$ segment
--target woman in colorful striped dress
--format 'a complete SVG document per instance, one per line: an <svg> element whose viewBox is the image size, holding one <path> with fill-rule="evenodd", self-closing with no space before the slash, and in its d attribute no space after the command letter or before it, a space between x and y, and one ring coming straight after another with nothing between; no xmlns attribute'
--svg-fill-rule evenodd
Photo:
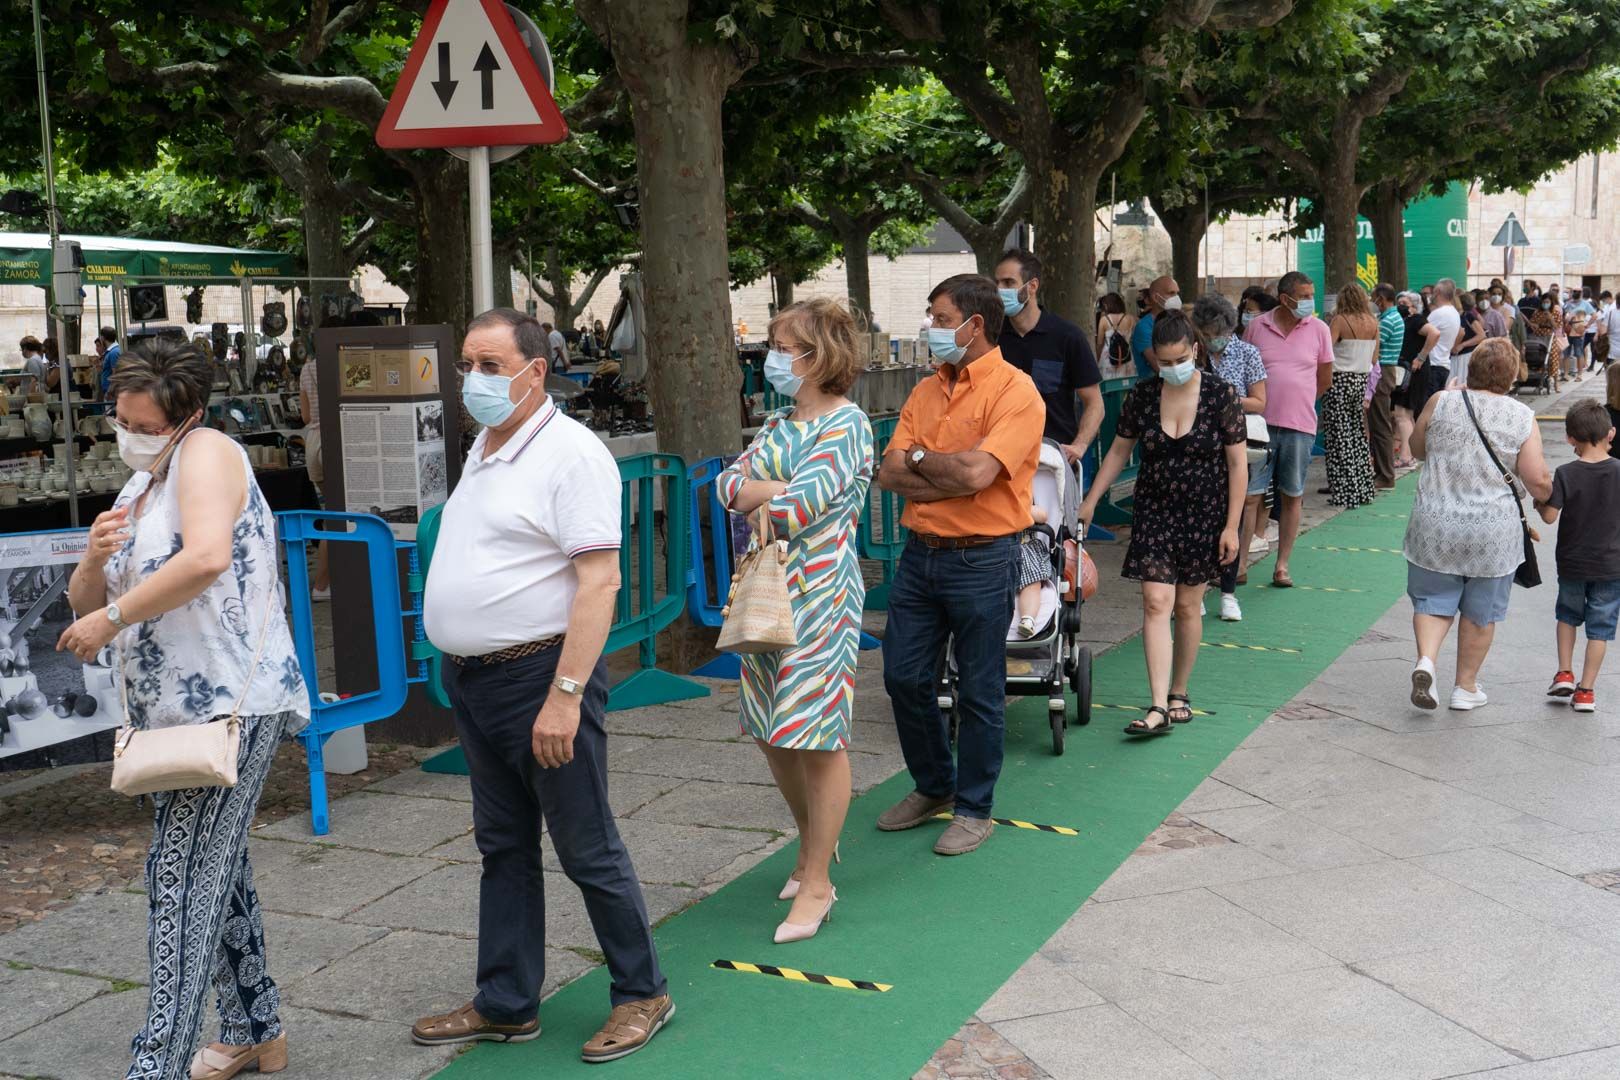
<svg viewBox="0 0 1620 1080"><path fill-rule="evenodd" d="M829 870L852 795L847 750L850 741L855 671L864 597L855 533L874 469L873 438L866 414L845 396L862 368L859 327L848 309L831 300L817 299L785 307L770 323L766 376L779 392L796 400L793 408L773 413L747 450L717 480L720 497L731 510L751 516L764 505L773 537L789 541L788 586L799 643L795 648L742 657L741 730L758 742L801 834L797 866L779 896L794 903L774 938L779 943L812 937L829 917L835 898Z"/></svg>

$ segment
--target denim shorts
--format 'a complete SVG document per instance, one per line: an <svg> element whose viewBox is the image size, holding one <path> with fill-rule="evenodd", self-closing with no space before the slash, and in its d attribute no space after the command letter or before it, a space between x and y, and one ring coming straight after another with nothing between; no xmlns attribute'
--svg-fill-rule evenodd
<svg viewBox="0 0 1620 1080"><path fill-rule="evenodd" d="M1620 580L1586 581L1560 577L1555 612L1556 621L1567 625L1580 626L1584 623L1587 640L1613 642L1620 619Z"/></svg>
<svg viewBox="0 0 1620 1080"><path fill-rule="evenodd" d="M1513 582L1513 573L1497 577L1469 577L1429 570L1408 562L1408 591L1415 613L1450 618L1459 614L1478 626L1491 625L1506 619Z"/></svg>
<svg viewBox="0 0 1620 1080"><path fill-rule="evenodd" d="M1265 461L1251 468L1248 495L1262 495L1270 488L1274 474L1281 494L1292 498L1304 496L1307 480L1307 474L1316 437L1314 433L1306 433L1293 429L1269 426L1270 445Z"/></svg>

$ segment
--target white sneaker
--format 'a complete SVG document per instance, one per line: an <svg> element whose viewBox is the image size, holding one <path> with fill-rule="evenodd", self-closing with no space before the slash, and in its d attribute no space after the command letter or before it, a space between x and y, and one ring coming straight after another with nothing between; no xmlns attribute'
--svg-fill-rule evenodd
<svg viewBox="0 0 1620 1080"><path fill-rule="evenodd" d="M1019 619L1018 626L1018 633L1021 638L1027 639L1033 637L1036 632L1036 626L1033 616L1024 616Z"/></svg>
<svg viewBox="0 0 1620 1080"><path fill-rule="evenodd" d="M1236 622L1243 620L1241 607L1235 595L1224 592L1221 596L1220 609L1220 617L1221 621Z"/></svg>
<svg viewBox="0 0 1620 1080"><path fill-rule="evenodd" d="M1462 711L1469 711L1484 706L1489 699L1481 687L1471 692L1460 686L1455 686L1448 705L1451 710Z"/></svg>
<svg viewBox="0 0 1620 1080"><path fill-rule="evenodd" d="M1420 657L1411 674L1411 703L1416 707L1427 710L1437 709L1437 702L1433 695L1434 676L1435 672L1433 661L1426 657Z"/></svg>
<svg viewBox="0 0 1620 1080"><path fill-rule="evenodd" d="M330 601L331 597L330 588L326 589L311 589L311 596L312 601L317 603Z"/></svg>
<svg viewBox="0 0 1620 1080"><path fill-rule="evenodd" d="M1249 554L1263 556L1269 552L1270 548L1270 543L1264 535L1256 535L1251 540L1249 547Z"/></svg>

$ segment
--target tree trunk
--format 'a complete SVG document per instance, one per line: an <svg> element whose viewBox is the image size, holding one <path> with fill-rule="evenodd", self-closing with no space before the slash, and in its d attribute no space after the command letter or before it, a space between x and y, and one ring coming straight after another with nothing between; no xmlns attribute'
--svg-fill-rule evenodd
<svg viewBox="0 0 1620 1080"><path fill-rule="evenodd" d="M784 269L777 268L771 270L771 275L774 310L780 311L794 302L794 294L795 284L791 272Z"/></svg>
<svg viewBox="0 0 1620 1080"><path fill-rule="evenodd" d="M413 320L419 324L447 323L459 337L471 317L470 232L467 199L467 170L461 162L449 158L439 168L424 172L416 178L414 203L417 220L417 248Z"/></svg>
<svg viewBox="0 0 1620 1080"><path fill-rule="evenodd" d="M508 248L496 245L492 251L493 274L493 297L495 308L512 308L514 304L512 277L513 269L513 252Z"/></svg>
<svg viewBox="0 0 1620 1080"><path fill-rule="evenodd" d="M559 330L571 327L575 316L572 288L572 275L562 264L558 248L554 244L547 247L545 257L545 269L550 285L553 323Z"/></svg>
<svg viewBox="0 0 1620 1080"><path fill-rule="evenodd" d="M1335 293L1343 286L1356 281L1358 216L1361 193L1352 179L1330 177L1324 179L1323 190L1319 192L1323 232L1324 281L1316 283L1319 295Z"/></svg>
<svg viewBox="0 0 1620 1080"><path fill-rule="evenodd" d="M312 184L306 190L297 192L304 206L302 215L307 273L312 277L345 278L352 268L346 255L344 240L344 208L346 203L331 186ZM315 285L315 292L334 291L333 283L328 282Z"/></svg>
<svg viewBox="0 0 1620 1080"><path fill-rule="evenodd" d="M1376 186L1371 193L1368 216L1372 224L1378 263L1378 276L1381 282L1387 282L1400 291L1408 288L1408 277L1404 215L1404 202L1396 183L1386 181Z"/></svg>
<svg viewBox="0 0 1620 1080"><path fill-rule="evenodd" d="M871 293L869 260L870 250L870 232L863 224L856 223L839 231L839 241L844 255L846 274L846 286L851 310L869 326L872 320Z"/></svg>
<svg viewBox="0 0 1620 1080"><path fill-rule="evenodd" d="M1200 274L1198 258L1201 244L1207 231L1208 222L1201 201L1170 209L1162 208L1155 200L1153 209L1171 237L1172 249L1172 274L1180 288L1182 297L1187 300L1202 294L1204 277Z"/></svg>
<svg viewBox="0 0 1620 1080"><path fill-rule="evenodd" d="M730 304L721 103L741 68L728 46L693 41L688 28L688 0L576 0L576 7L600 40L611 43L615 65L630 97L634 124L642 241L650 397L660 449L694 462L710 456L736 454L742 445L739 409L720 406L736 401L740 380L733 339Z"/></svg>
<svg viewBox="0 0 1620 1080"><path fill-rule="evenodd" d="M1087 176L1078 167L1066 171L1056 162L1039 166L1030 161L1033 187L1032 223L1035 231L1036 254L1042 259L1044 277L1041 287L1041 307L1083 326L1091 324L1095 289L1095 239L1092 224L1095 213L1096 176Z"/></svg>

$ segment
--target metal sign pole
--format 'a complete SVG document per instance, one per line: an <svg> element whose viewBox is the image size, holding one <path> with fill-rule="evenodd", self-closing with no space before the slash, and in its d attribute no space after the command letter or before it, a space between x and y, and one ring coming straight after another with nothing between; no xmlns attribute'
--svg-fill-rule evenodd
<svg viewBox="0 0 1620 1080"><path fill-rule="evenodd" d="M471 229L471 262L473 314L477 315L494 308L494 280L491 213L490 151L488 146L471 147L468 154L469 172L469 205Z"/></svg>

